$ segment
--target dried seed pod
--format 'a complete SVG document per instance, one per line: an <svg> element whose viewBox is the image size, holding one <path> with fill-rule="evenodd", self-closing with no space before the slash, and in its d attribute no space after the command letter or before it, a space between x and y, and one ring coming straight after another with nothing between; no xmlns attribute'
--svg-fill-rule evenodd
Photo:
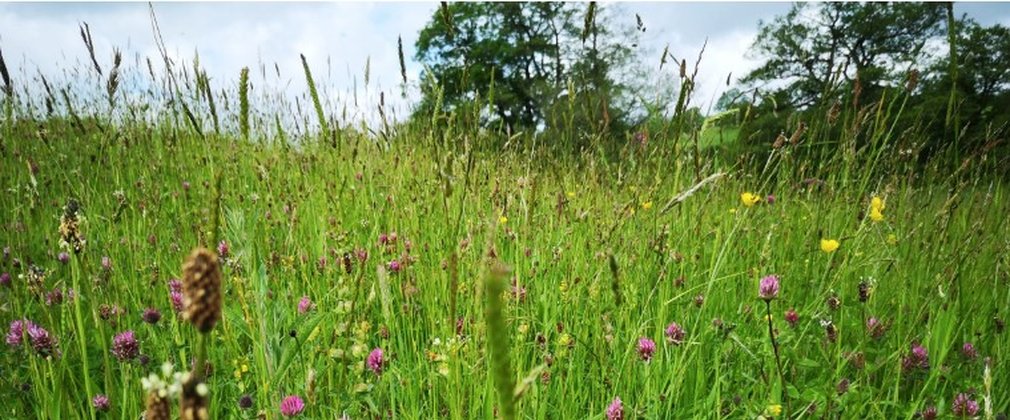
<svg viewBox="0 0 1010 420"><path fill-rule="evenodd" d="M208 333L221 318L222 305L221 286L221 275L217 256L212 252L204 248L198 248L191 253L183 267L183 278L185 317L202 333Z"/></svg>

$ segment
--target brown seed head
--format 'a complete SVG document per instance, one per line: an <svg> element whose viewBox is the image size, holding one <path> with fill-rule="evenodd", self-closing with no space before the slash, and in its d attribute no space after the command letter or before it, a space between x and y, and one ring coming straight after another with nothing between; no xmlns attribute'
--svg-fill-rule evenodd
<svg viewBox="0 0 1010 420"><path fill-rule="evenodd" d="M147 395L145 406L146 407L143 418L146 420L171 420L171 409L167 398L159 396L157 391L152 391Z"/></svg>
<svg viewBox="0 0 1010 420"><path fill-rule="evenodd" d="M208 399L206 386L197 376L190 374L188 379L183 383L180 401L180 418L183 420L205 420L209 419L208 404Z"/></svg>
<svg viewBox="0 0 1010 420"><path fill-rule="evenodd" d="M192 252L183 266L184 316L202 333L208 333L221 318L222 303L221 288L221 275L217 256L212 252L204 248L197 248Z"/></svg>

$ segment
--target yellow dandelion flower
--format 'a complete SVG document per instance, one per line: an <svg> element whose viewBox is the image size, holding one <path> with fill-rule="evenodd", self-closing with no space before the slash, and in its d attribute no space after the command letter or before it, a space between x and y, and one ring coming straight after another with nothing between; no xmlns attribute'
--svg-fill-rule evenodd
<svg viewBox="0 0 1010 420"><path fill-rule="evenodd" d="M507 223L508 222L508 218L505 216L503 215L499 217L499 224L503 225Z"/></svg>
<svg viewBox="0 0 1010 420"><path fill-rule="evenodd" d="M743 192L740 197L743 204L747 207L751 207L760 202L761 198L760 196L749 192Z"/></svg>
<svg viewBox="0 0 1010 420"><path fill-rule="evenodd" d="M884 200L879 197L875 196L871 198L871 208L876 209L881 211L884 210L885 206Z"/></svg>
<svg viewBox="0 0 1010 420"><path fill-rule="evenodd" d="M820 247L823 252L827 253L831 253L837 250L840 246L840 241L833 239L821 239L820 243Z"/></svg>
<svg viewBox="0 0 1010 420"><path fill-rule="evenodd" d="M641 204L641 206L644 210L648 210L652 208L653 204L652 201L646 201Z"/></svg>

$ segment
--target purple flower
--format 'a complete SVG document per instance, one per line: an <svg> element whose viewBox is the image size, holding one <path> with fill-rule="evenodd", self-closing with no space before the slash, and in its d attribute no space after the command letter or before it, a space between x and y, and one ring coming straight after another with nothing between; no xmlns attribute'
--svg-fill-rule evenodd
<svg viewBox="0 0 1010 420"><path fill-rule="evenodd" d="M286 417L293 417L299 414L303 411L305 406L303 400L298 395L289 395L283 399L280 408L282 415Z"/></svg>
<svg viewBox="0 0 1010 420"><path fill-rule="evenodd" d="M786 311L784 317L787 322L791 327L795 327L799 320L799 316L796 310L792 308Z"/></svg>
<svg viewBox="0 0 1010 420"><path fill-rule="evenodd" d="M56 341L47 330L33 323L29 323L28 329L28 333L32 346L36 352L43 356L49 356L56 352Z"/></svg>
<svg viewBox="0 0 1010 420"><path fill-rule="evenodd" d="M975 400L970 399L968 395L964 393L959 393L953 401L951 410L954 415L961 417L973 417L979 412L979 405Z"/></svg>
<svg viewBox="0 0 1010 420"><path fill-rule="evenodd" d="M382 373L384 361L383 356L383 350L380 348L376 348L371 351L366 360L366 367L373 371L376 375L380 375Z"/></svg>
<svg viewBox="0 0 1010 420"><path fill-rule="evenodd" d="M5 272L1 274L0 275L0 286L10 286L11 282L11 277L9 273Z"/></svg>
<svg viewBox="0 0 1010 420"><path fill-rule="evenodd" d="M11 322L9 331L6 337L7 344L11 346L21 346L24 335L25 328L34 325L31 321L25 320L15 320Z"/></svg>
<svg viewBox="0 0 1010 420"><path fill-rule="evenodd" d="M388 263L388 270L394 273L398 273L401 269L401 265L399 261L397 260L393 260Z"/></svg>
<svg viewBox="0 0 1010 420"><path fill-rule="evenodd" d="M312 302L308 296L302 296L297 306L297 311L298 309L299 314L304 314L311 310L314 306Z"/></svg>
<svg viewBox="0 0 1010 420"><path fill-rule="evenodd" d="M355 250L355 255L358 260L362 263L366 261L368 258L368 254L367 250L360 248Z"/></svg>
<svg viewBox="0 0 1010 420"><path fill-rule="evenodd" d="M765 199L765 202L770 205L774 204L776 200L776 197L772 194L768 194Z"/></svg>
<svg viewBox="0 0 1010 420"><path fill-rule="evenodd" d="M646 337L641 337L638 341L637 349L641 359L647 362L651 360L656 347L654 341Z"/></svg>
<svg viewBox="0 0 1010 420"><path fill-rule="evenodd" d="M239 408L245 410L252 408L254 402L251 396L247 394L243 394L239 399L238 404Z"/></svg>
<svg viewBox="0 0 1010 420"><path fill-rule="evenodd" d="M121 361L134 360L139 354L139 344L136 338L135 333L131 330L129 330L116 335L113 339L112 352L115 357Z"/></svg>
<svg viewBox="0 0 1010 420"><path fill-rule="evenodd" d="M611 403L608 407L605 413L607 420L623 420L623 404L620 398L615 396L614 400Z"/></svg>
<svg viewBox="0 0 1010 420"><path fill-rule="evenodd" d="M63 264L67 264L69 262L70 258L69 254L65 252L60 252L57 258L59 262Z"/></svg>
<svg viewBox="0 0 1010 420"><path fill-rule="evenodd" d="M103 412L108 411L110 407L110 401L107 395L99 394L92 398L92 404L94 408L98 411Z"/></svg>
<svg viewBox="0 0 1010 420"><path fill-rule="evenodd" d="M63 292L57 288L47 293L45 297L45 303L47 306L58 305L63 302Z"/></svg>
<svg viewBox="0 0 1010 420"><path fill-rule="evenodd" d="M926 408L919 413L919 417L924 420L934 420L938 418L938 411L936 407L931 406Z"/></svg>
<svg viewBox="0 0 1010 420"><path fill-rule="evenodd" d="M962 347L962 354L966 359L973 360L979 355L977 351L971 342L965 342Z"/></svg>
<svg viewBox="0 0 1010 420"><path fill-rule="evenodd" d="M902 359L902 366L903 370L908 371L918 368L925 370L929 370L929 364L928 353L926 349L917 343L913 343L909 355Z"/></svg>
<svg viewBox="0 0 1010 420"><path fill-rule="evenodd" d="M866 326L867 332L872 339L878 339L883 336L887 329L887 326L876 318L871 316L866 322Z"/></svg>
<svg viewBox="0 0 1010 420"><path fill-rule="evenodd" d="M220 241L217 247L217 250L220 257L228 257L229 253L229 247L226 241L222 240L223 241Z"/></svg>
<svg viewBox="0 0 1010 420"><path fill-rule="evenodd" d="M672 322L667 326L665 330L666 341L675 345L681 345L685 337L685 332L683 328L678 324L676 322Z"/></svg>
<svg viewBox="0 0 1010 420"><path fill-rule="evenodd" d="M776 298L779 292L779 278L775 275L770 275L760 279L759 292L759 297L766 301L770 301Z"/></svg>
<svg viewBox="0 0 1010 420"><path fill-rule="evenodd" d="M150 324L156 324L160 321L161 317L161 313L157 309L152 307L148 307L143 311L142 316L143 321Z"/></svg>
<svg viewBox="0 0 1010 420"><path fill-rule="evenodd" d="M181 313L183 309L183 296L181 292L177 291L170 291L170 300L172 304L173 310L178 313Z"/></svg>
<svg viewBox="0 0 1010 420"><path fill-rule="evenodd" d="M168 283L168 284L170 291L177 292L181 292L182 290L182 284L180 280L176 279L171 279Z"/></svg>

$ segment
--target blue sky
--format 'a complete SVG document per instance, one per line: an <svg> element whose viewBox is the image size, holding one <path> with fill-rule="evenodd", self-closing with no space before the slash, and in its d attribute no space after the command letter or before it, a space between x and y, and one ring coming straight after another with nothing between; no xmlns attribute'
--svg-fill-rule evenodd
<svg viewBox="0 0 1010 420"><path fill-rule="evenodd" d="M306 54L317 80L327 93L349 98L356 85L362 105L371 108L379 91L387 91L387 101L398 101L399 72L396 49L397 35L403 36L410 76L413 81L421 68L411 60L417 33L438 6L438 2L381 3L156 3L155 8L168 52L179 61L191 61L198 50L201 64L218 83L235 83L241 67L257 68L260 62L272 69L275 62L283 75L267 85L290 94L301 94L305 89L298 54ZM0 3L0 49L15 74L60 74L76 63L89 64L79 33L78 23L89 23L100 61L110 62L113 46L124 50L127 64L139 57L158 58L146 3ZM692 62L707 37L708 46L700 71L698 102L707 102L718 96L729 71L740 76L758 64L745 54L756 33L759 19L769 20L789 9L790 3L618 3L632 25L636 14L641 15L647 28L640 46L657 58L666 44L677 57L688 57ZM1010 24L1010 3L956 3L956 14L966 13L983 24ZM366 93L363 80L366 60L370 60L371 80ZM399 101L400 113L405 113L404 102Z"/></svg>

